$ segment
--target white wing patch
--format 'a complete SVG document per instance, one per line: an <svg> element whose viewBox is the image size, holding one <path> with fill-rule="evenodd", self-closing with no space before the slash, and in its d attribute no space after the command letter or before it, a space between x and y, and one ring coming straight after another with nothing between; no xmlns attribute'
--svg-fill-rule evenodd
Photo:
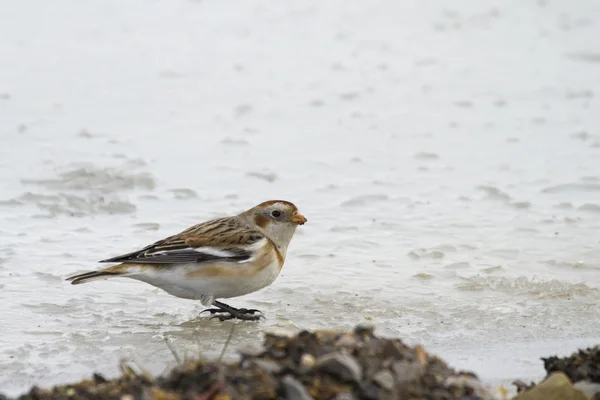
<svg viewBox="0 0 600 400"><path fill-rule="evenodd" d="M189 253L190 251L194 251L198 253L210 255L218 257L225 258L232 257L236 255L235 253L230 251L226 251L222 249L207 247L185 247L187 248L175 249L171 250L157 251L149 254L153 256L156 255L166 255L180 253Z"/></svg>
<svg viewBox="0 0 600 400"><path fill-rule="evenodd" d="M250 253L250 257L246 259L236 262L242 264L253 262L256 258L261 249L265 246L267 242L267 238L263 238L249 246L237 246L236 249ZM197 252L218 257L225 258L229 258L237 256L236 252L229 250L224 250L219 248L200 246L202 247L183 249L184 250L193 250Z"/></svg>
<svg viewBox="0 0 600 400"><path fill-rule="evenodd" d="M262 239L254 243L246 248L252 253L251 257L247 260L240 262L241 263L247 263L255 261L262 248L267 244L268 240L267 238L263 237Z"/></svg>
<svg viewBox="0 0 600 400"><path fill-rule="evenodd" d="M230 251L226 251L222 249L207 247L199 247L197 248L192 248L197 252L215 256L219 257L226 258L232 257L236 255L234 252Z"/></svg>

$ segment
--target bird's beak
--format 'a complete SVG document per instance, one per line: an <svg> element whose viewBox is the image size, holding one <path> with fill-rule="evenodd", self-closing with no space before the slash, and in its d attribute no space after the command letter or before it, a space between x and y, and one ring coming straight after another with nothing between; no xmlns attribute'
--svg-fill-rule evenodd
<svg viewBox="0 0 600 400"><path fill-rule="evenodd" d="M307 222L307 220L302 214L298 213L296 213L296 214L292 216L291 221L297 224L302 225Z"/></svg>

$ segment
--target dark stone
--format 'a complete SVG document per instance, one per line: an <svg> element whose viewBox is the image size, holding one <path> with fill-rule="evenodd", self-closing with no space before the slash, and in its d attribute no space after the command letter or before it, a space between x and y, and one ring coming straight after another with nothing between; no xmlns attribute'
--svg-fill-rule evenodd
<svg viewBox="0 0 600 400"><path fill-rule="evenodd" d="M339 378L344 381L359 382L362 377L362 369L359 363L351 355L340 353L335 353L331 354L328 354L318 359L314 367L318 370L327 372Z"/></svg>
<svg viewBox="0 0 600 400"><path fill-rule="evenodd" d="M288 375L283 378L281 382L284 389L285 397L288 400L314 400L312 396L308 392L306 388L298 380L293 377Z"/></svg>

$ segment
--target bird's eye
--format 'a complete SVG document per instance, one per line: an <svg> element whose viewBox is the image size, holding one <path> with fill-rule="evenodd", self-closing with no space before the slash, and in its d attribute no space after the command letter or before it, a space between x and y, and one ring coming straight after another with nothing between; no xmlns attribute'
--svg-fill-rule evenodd
<svg viewBox="0 0 600 400"><path fill-rule="evenodd" d="M281 216L281 212L277 210L275 210L271 212L271 215L275 218L277 218Z"/></svg>

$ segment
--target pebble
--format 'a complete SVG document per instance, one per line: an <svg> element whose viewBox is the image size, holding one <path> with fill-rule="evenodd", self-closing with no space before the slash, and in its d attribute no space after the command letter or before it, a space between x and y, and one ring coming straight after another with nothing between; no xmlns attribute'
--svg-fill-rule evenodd
<svg viewBox="0 0 600 400"><path fill-rule="evenodd" d="M251 357L257 357L265 353L266 349L262 344L254 342L250 342L245 345L239 348L238 351L242 356Z"/></svg>
<svg viewBox="0 0 600 400"><path fill-rule="evenodd" d="M274 327L275 328L270 328L264 331L265 337L284 338L289 339L294 337L295 336L294 332L291 331L287 329Z"/></svg>
<svg viewBox="0 0 600 400"><path fill-rule="evenodd" d="M365 335L365 334L369 335L373 335L374 333L374 326L369 324L359 324L359 325L355 327L354 332L355 334L360 335Z"/></svg>
<svg viewBox="0 0 600 400"><path fill-rule="evenodd" d="M344 334L339 338L335 344L336 347L353 347L355 346L357 341L355 336L351 334Z"/></svg>
<svg viewBox="0 0 600 400"><path fill-rule="evenodd" d="M302 384L302 383L293 377L288 375L282 379L282 383L285 393L286 399L291 400L313 400L313 398Z"/></svg>
<svg viewBox="0 0 600 400"><path fill-rule="evenodd" d="M422 371L422 367L418 364L413 362L401 361L396 361L392 366L392 370L396 377L397 382L401 383L413 381L417 379L421 375Z"/></svg>
<svg viewBox="0 0 600 400"><path fill-rule="evenodd" d="M319 370L327 372L339 378L344 381L359 382L362 376L362 368L358 362L350 355L341 353L330 353L320 358L316 361L315 368Z"/></svg>
<svg viewBox="0 0 600 400"><path fill-rule="evenodd" d="M454 376L447 377L444 383L446 387L452 387L468 388L473 391L473 395L470 396L471 399L491 400L495 397L491 393L476 377L469 375L458 375Z"/></svg>
<svg viewBox="0 0 600 400"><path fill-rule="evenodd" d="M394 378L391 372L387 370L382 370L378 372L377 372L373 378L374 382L379 386L384 389L390 391L393 389L394 385Z"/></svg>
<svg viewBox="0 0 600 400"><path fill-rule="evenodd" d="M97 373L94 373L93 375L93 379L95 383L99 384L107 382L106 378L105 378L101 375Z"/></svg>
<svg viewBox="0 0 600 400"><path fill-rule="evenodd" d="M275 374L279 373L280 372L282 368L281 368L280 364L274 361L266 359L254 359L251 361L251 365L253 365L270 373Z"/></svg>
<svg viewBox="0 0 600 400"><path fill-rule="evenodd" d="M315 357L310 354L304 354L301 356L300 365L303 367L309 369L311 368L315 365L316 361Z"/></svg>

